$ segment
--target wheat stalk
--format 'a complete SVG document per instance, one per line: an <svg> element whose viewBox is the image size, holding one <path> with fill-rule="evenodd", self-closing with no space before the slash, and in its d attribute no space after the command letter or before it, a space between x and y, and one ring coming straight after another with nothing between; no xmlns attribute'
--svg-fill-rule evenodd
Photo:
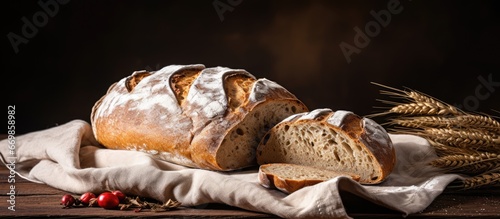
<svg viewBox="0 0 500 219"><path fill-rule="evenodd" d="M460 173L471 176L462 181L461 188L470 189L488 186L500 185L500 135L500 123L489 115L465 112L452 105L421 92L410 89L402 90L379 84L372 83L388 90L380 90L381 94L401 100L399 101L377 100L391 106L385 108L384 112L373 114L371 116L396 115L383 126L389 125L394 128L387 128L388 132L396 134L412 134L425 138L435 150L438 158L429 163L429 165L440 168L446 172Z"/></svg>
<svg viewBox="0 0 500 219"><path fill-rule="evenodd" d="M500 123L490 117L486 116L476 115L459 115L455 116L451 116L447 117L439 116L424 116L402 117L392 119L391 123L397 125L413 128L479 128L493 133L499 136L500 132Z"/></svg>
<svg viewBox="0 0 500 219"><path fill-rule="evenodd" d="M496 170L496 172L488 172L477 176L471 177L464 179L462 183L462 187L465 189L472 189L500 185L500 170Z"/></svg>
<svg viewBox="0 0 500 219"><path fill-rule="evenodd" d="M470 129L458 130L454 129L438 128L429 128L423 130L420 135L426 136L434 141L444 144L461 148L465 148L475 150L487 151L496 152L500 152L500 138L495 138L491 135L480 130Z"/></svg>
<svg viewBox="0 0 500 219"><path fill-rule="evenodd" d="M463 115L461 116L457 116L455 119L462 122L460 123L463 125L467 125L464 127L477 127L481 129L487 130L497 134L498 135L500 135L500 123L491 117L490 116L474 115Z"/></svg>
<svg viewBox="0 0 500 219"><path fill-rule="evenodd" d="M446 145L432 140L433 139L426 138L427 140L430 144L435 150L437 155L440 157L442 157L450 155L468 155L476 153L476 151L468 149L463 148L459 148L451 146Z"/></svg>
<svg viewBox="0 0 500 219"><path fill-rule="evenodd" d="M391 124L396 125L412 128L420 129L425 128L448 128L457 126L457 121L451 118L444 117L438 116L415 116L411 117L399 117L391 120Z"/></svg>
<svg viewBox="0 0 500 219"><path fill-rule="evenodd" d="M493 153L484 152L482 153L466 155L449 155L441 157L430 162L430 165L446 170L448 172L462 173L475 175L495 168L500 167L500 155Z"/></svg>
<svg viewBox="0 0 500 219"><path fill-rule="evenodd" d="M414 102L416 103L411 103L401 104L394 107L389 110L389 112L394 113L406 115L459 115L460 113L453 107L448 107L441 104L436 103L420 102Z"/></svg>
<svg viewBox="0 0 500 219"><path fill-rule="evenodd" d="M413 90L406 91L387 86L371 82L374 84L388 89L393 91L382 90L380 93L386 95L397 98L404 99L406 103L402 103L384 100L378 100L387 104L396 105L385 113L394 113L406 115L459 115L464 113L457 108L453 106L442 101L420 92Z"/></svg>
<svg viewBox="0 0 500 219"><path fill-rule="evenodd" d="M442 105L445 105L433 98L420 92L414 91L409 91L404 93L412 99L417 102L438 103Z"/></svg>

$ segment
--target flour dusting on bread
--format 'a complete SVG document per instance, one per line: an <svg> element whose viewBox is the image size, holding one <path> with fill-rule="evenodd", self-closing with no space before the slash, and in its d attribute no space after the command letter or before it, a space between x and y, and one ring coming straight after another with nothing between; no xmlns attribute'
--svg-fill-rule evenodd
<svg viewBox="0 0 500 219"><path fill-rule="evenodd" d="M208 68L200 64L193 65L169 65L155 72L137 71L111 85L107 92L94 105L91 115L92 127L97 140L104 146L114 149L127 149L147 152L166 160L182 165L204 169L228 171L256 165L255 152L258 143L266 131L285 118L293 114L308 111L307 107L294 95L278 84L266 79L259 79L242 69L233 69L221 66Z"/></svg>

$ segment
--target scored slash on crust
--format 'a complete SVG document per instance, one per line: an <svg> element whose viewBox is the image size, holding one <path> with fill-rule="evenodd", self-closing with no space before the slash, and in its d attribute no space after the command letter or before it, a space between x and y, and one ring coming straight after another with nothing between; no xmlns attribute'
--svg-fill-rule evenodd
<svg viewBox="0 0 500 219"><path fill-rule="evenodd" d="M256 165L255 158L256 147L266 131L283 119L293 114L308 111L307 107L290 92L275 82L262 78L258 79L244 70L219 67L206 68L199 65L169 65L155 72L137 71L110 86L106 94L96 102L92 109L91 122L95 137L104 146L114 149L130 149L148 152L155 152L156 157L178 164L197 168L226 171L235 170Z"/></svg>

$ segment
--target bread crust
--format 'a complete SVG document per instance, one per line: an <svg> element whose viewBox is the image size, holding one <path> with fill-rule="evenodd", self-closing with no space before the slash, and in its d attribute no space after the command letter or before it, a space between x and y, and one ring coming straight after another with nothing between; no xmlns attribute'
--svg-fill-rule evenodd
<svg viewBox="0 0 500 219"><path fill-rule="evenodd" d="M264 164L259 167L258 176L259 183L263 186L267 188L273 189L277 189L283 192L288 193L292 193L302 188L320 183L329 180L333 178L342 176L347 177L355 181L359 181L360 176L352 173L337 172L328 170L325 169L286 163L273 163L269 164ZM323 172L324 175L330 177L323 177L319 178L315 177L311 177L306 179L301 179L283 176L278 173L274 172L270 168L280 168L285 167L293 169L307 170L317 172Z"/></svg>
<svg viewBox="0 0 500 219"><path fill-rule="evenodd" d="M287 162L299 164L306 164L296 159L291 161L284 155L270 155L271 148L278 153L280 153L280 147L283 147L283 142L278 141L276 136L283 133L287 129L292 126L299 127L311 124L317 125L319 127L323 127L348 136L349 140L353 142L357 146L365 148L368 153L366 156L371 160L375 161L375 175L368 177L361 177L360 182L366 184L374 184L382 182L392 171L395 165L396 159L395 151L391 140L385 129L371 119L361 117L349 111L342 110L332 111L334 110L323 108L325 109L316 109L310 112L306 112L293 115L285 119L270 130L263 139L257 149L257 162L262 165L263 164L281 162ZM337 167L335 163L332 163L332 167ZM316 163L310 163L309 165L316 165ZM319 133L316 137L320 138ZM334 144L337 147L338 142ZM351 165L360 165L354 163Z"/></svg>
<svg viewBox="0 0 500 219"><path fill-rule="evenodd" d="M232 69L224 67L217 67L207 68L203 65L173 65L167 66L155 72L137 71L111 85L106 93L95 104L92 109L91 116L92 127L97 140L103 145L109 148L144 151L158 157L181 165L198 168L227 171L255 165L255 157L231 167L221 166L218 162L217 152L229 133L251 112L260 107L278 102L284 102L285 106L296 108L296 112L284 113L275 116L282 119L294 113L307 111L307 107L290 92L276 83L263 78L258 79L243 69ZM229 83L231 77L239 77L244 82L238 83Z"/></svg>

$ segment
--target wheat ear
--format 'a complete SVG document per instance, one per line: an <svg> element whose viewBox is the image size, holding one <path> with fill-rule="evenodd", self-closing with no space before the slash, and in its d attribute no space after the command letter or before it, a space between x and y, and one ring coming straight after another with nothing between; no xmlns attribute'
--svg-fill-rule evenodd
<svg viewBox="0 0 500 219"><path fill-rule="evenodd" d="M427 136L437 142L445 144L462 148L466 148L476 150L496 152L500 152L500 138L495 138L481 130L467 129L462 130L439 128L431 128L423 130L423 135Z"/></svg>
<svg viewBox="0 0 500 219"><path fill-rule="evenodd" d="M463 189L474 189L478 188L496 186L500 185L500 170L497 169L497 170L493 172L489 172L472 177L467 178L463 180L463 186L462 184Z"/></svg>
<svg viewBox="0 0 500 219"><path fill-rule="evenodd" d="M480 129L482 129L493 132L497 135L500 135L500 123L494 119L490 116L478 115L460 115L462 116L457 116L455 119L459 121L464 127L476 127Z"/></svg>
<svg viewBox="0 0 500 219"><path fill-rule="evenodd" d="M403 117L395 118L391 120L391 124L403 126L413 128L473 128L479 128L500 135L500 123L490 117L486 116L476 115L460 115L456 116L450 116L446 117L442 116L423 116Z"/></svg>
<svg viewBox="0 0 500 219"><path fill-rule="evenodd" d="M472 175L479 174L486 171L500 167L500 155L493 153L485 152L481 153L466 155L449 155L441 157L430 162L431 165L445 170L448 172L462 173Z"/></svg>
<svg viewBox="0 0 500 219"><path fill-rule="evenodd" d="M463 148L459 148L443 144L432 140L427 138L428 139L426 139L435 150L437 155L440 157L442 157L452 155L467 155L474 154L477 152L476 151L469 149Z"/></svg>
<svg viewBox="0 0 500 219"><path fill-rule="evenodd" d="M425 138L435 150L438 158L428 164L432 166L441 168L446 172L462 173L471 176L462 181L461 189L470 189L488 186L500 185L500 159L498 155L500 151L500 123L489 115L465 112L456 107L421 92L406 88L402 90L375 83L371 83L386 88L379 93L394 98L400 101L377 100L390 106L385 108L384 112L373 114L369 117L387 115L391 114L396 116L383 125L391 125L393 128L387 128L388 132L396 134L412 134Z"/></svg>
<svg viewBox="0 0 500 219"><path fill-rule="evenodd" d="M430 96L418 91L409 89L407 90L402 90L372 82L374 84L385 88L389 90L381 90L380 93L389 96L406 100L405 103L400 103L391 101L383 100L378 100L387 104L396 105L391 109L386 113L394 113L406 115L459 115L464 113L456 107Z"/></svg>
<svg viewBox="0 0 500 219"><path fill-rule="evenodd" d="M418 102L414 103L409 103L398 105L390 109L389 112L394 113L406 115L457 115L460 113L453 107L447 107L440 104L434 103L421 102Z"/></svg>

